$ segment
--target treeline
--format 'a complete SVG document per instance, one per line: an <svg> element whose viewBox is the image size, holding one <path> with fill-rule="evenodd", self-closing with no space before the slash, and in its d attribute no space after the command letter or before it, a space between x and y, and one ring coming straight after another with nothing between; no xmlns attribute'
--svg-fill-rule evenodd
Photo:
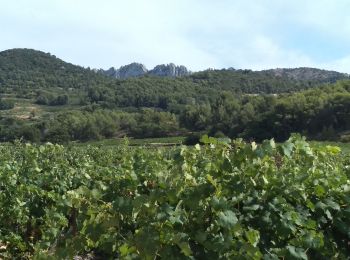
<svg viewBox="0 0 350 260"><path fill-rule="evenodd" d="M68 103L69 96L67 94L57 95L57 94L55 95L49 92L43 91L37 91L36 96L35 103L41 105L45 105L56 106L69 104Z"/></svg>
<svg viewBox="0 0 350 260"><path fill-rule="evenodd" d="M180 105L172 111L152 108L130 108L125 111L102 108L101 104L87 105L82 110L62 113L58 113L49 120L34 121L30 124L22 120L8 119L3 119L1 123L0 138L6 141L21 138L31 141L44 141L63 142L75 140L86 140L128 136L140 138L179 135L194 133L207 133L213 136L227 136L232 138L239 137L249 140L253 139L258 141L268 138L274 138L279 141L285 140L294 132L302 133L314 139L335 140L341 137L345 140L350 129L350 81L343 81L335 84L296 93L276 95L236 95L230 92L221 92L217 97L203 101L199 104L192 104Z"/></svg>
<svg viewBox="0 0 350 260"><path fill-rule="evenodd" d="M157 137L161 137L169 135L178 135L180 127L176 115L172 114L168 112L156 111L152 109L143 109L137 112L124 112L98 109L94 111L84 110L86 111L75 111L63 113L58 113L54 118L37 122L34 119L30 125L26 121L10 118L3 118L0 122L0 141L12 141L16 139L23 139L27 141L38 142L51 141L49 142L62 143L77 140L84 141L116 137L130 136L138 138Z"/></svg>
<svg viewBox="0 0 350 260"><path fill-rule="evenodd" d="M206 131L213 135L221 133L230 137L240 137L248 139L262 140L268 138L274 138L280 141L286 139L291 133L296 132L302 133L314 139L338 139L342 133L346 133L350 128L350 81L344 81L335 84L301 92L276 96L260 95L262 96L248 96L244 95L237 98L231 93L223 93L213 104L207 103L208 104L187 106L181 116L181 123L189 129L193 131Z"/></svg>
<svg viewBox="0 0 350 260"><path fill-rule="evenodd" d="M180 106L187 105L195 105L212 104L223 93L229 92L235 96L248 95L265 95L288 93L293 93L305 89L315 87L317 82L291 80L272 76L267 73L257 72L231 71L223 70L221 71L207 71L194 74L186 78L164 78L147 76L140 78L132 78L122 81L116 81L112 87L108 85L96 87L89 87L82 93L81 100L81 104L100 104L107 108L134 107L150 107L163 109L177 113Z"/></svg>

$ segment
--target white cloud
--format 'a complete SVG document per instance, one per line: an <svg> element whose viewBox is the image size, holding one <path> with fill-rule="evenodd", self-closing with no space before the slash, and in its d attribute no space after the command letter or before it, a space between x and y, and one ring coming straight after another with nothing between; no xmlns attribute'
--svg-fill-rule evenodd
<svg viewBox="0 0 350 260"><path fill-rule="evenodd" d="M254 40L251 45L252 54L253 56L251 62L255 69L264 69L276 67L288 67L309 66L311 65L311 61L309 57L295 50L288 50L284 49L276 43L271 39L267 37L261 36L257 36ZM249 67L249 63L246 63L246 66Z"/></svg>
<svg viewBox="0 0 350 260"><path fill-rule="evenodd" d="M127 1L115 0L55 0L49 1L39 0L25 1L27 0L9 1L0 0L0 27L2 34L0 49L16 47L28 47L48 51L65 60L85 66L100 67L118 66L135 61L144 63L149 67L162 63L174 62L185 65L194 70L204 69L210 67L230 67L259 69L283 67L316 66L350 72L349 53L335 55L327 61L323 56L322 47L320 53L312 54L302 45L291 46L287 44L292 32L296 33L300 30L329 37L329 41L339 41L339 44L350 45L350 16L346 13L350 8L350 2L346 0L302 0L289 1L271 0L240 0L236 1L224 0L217 1L203 0L131 0ZM318 44L316 38L314 45Z"/></svg>
<svg viewBox="0 0 350 260"><path fill-rule="evenodd" d="M339 59L334 60L324 64L319 64L315 66L317 67L323 68L325 69L334 70L336 71L350 74L350 55Z"/></svg>

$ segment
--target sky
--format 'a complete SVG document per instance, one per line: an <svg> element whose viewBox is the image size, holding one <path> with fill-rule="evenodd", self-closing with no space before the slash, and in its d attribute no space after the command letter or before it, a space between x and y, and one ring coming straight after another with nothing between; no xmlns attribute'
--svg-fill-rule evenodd
<svg viewBox="0 0 350 260"><path fill-rule="evenodd" d="M142 63L150 69L159 64L173 63L187 66L190 70L195 71L211 68L228 68L260 70L274 68L314 67L350 73L350 0L344 0L167 0L0 0L0 51L15 48L29 48L48 52L68 62L90 68L101 68L118 67L134 62Z"/></svg>

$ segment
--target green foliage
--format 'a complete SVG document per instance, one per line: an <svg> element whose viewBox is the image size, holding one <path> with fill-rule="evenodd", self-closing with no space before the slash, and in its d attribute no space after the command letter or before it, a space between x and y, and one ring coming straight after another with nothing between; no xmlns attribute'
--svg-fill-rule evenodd
<svg viewBox="0 0 350 260"><path fill-rule="evenodd" d="M161 259L328 259L335 256L339 259L345 259L349 256L350 196L350 185L349 158L342 155L339 148L331 146L312 148L300 135L294 135L286 142L278 146L272 139L259 144L227 139L219 140L204 136L201 141L206 145L157 150L119 146L113 148L79 147L66 147L50 144L35 146L17 143L12 146L0 147L0 191L0 253L1 258L71 259L75 256L93 255L105 259Z"/></svg>
<svg viewBox="0 0 350 260"><path fill-rule="evenodd" d="M3 97L0 101L0 109L7 110L1 112L0 125L4 130L0 132L0 140L12 140L24 136L17 127L25 125L36 129L33 137L32 141L41 140L59 142L100 139L126 135L138 138L180 135L195 133L205 133L219 137L241 138L258 141L274 138L278 141L285 141L292 133L297 132L312 138L322 140L348 140L344 135L350 128L350 84L346 75L335 72L306 68L265 71L235 70L209 70L178 78L169 78L149 76L119 80L105 76L96 71L67 63L50 54L28 49L14 49L0 52L0 91ZM33 117L23 115L20 111L32 105L39 112ZM18 122L8 124L9 118ZM19 109L12 109L14 104L13 99ZM320 86L320 84L335 83L331 85ZM67 114L68 120L62 119ZM98 118L98 113L103 119Z"/></svg>
<svg viewBox="0 0 350 260"><path fill-rule="evenodd" d="M8 100L0 99L0 110L8 110L14 108L14 102L10 100Z"/></svg>
<svg viewBox="0 0 350 260"><path fill-rule="evenodd" d="M61 95L55 96L48 94L41 94L39 95L38 95L36 100L35 103L41 105L48 105L52 106L65 105L68 103L68 95Z"/></svg>
<svg viewBox="0 0 350 260"><path fill-rule="evenodd" d="M60 88L68 90L69 88L78 89L99 84L102 82L108 82L107 78L92 71L63 61L48 53L46 53L29 49L14 49L0 52L0 84L2 89L15 89L19 91L21 89L34 89L32 90L45 89Z"/></svg>

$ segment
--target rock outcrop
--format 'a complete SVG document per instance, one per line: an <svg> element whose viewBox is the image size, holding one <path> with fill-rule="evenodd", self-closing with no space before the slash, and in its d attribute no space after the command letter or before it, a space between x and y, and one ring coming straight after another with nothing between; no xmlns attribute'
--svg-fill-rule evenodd
<svg viewBox="0 0 350 260"><path fill-rule="evenodd" d="M150 75L153 75L163 77L179 77L186 76L190 75L190 71L184 66L176 66L175 64L171 63L170 64L164 65L158 65L151 70L149 72Z"/></svg>
<svg viewBox="0 0 350 260"><path fill-rule="evenodd" d="M109 68L111 69L105 70L100 69L99 72L100 72L106 75L106 76L115 77L116 77L117 73L117 69L116 69L113 67Z"/></svg>
<svg viewBox="0 0 350 260"><path fill-rule="evenodd" d="M145 75L148 71L146 67L142 64L138 63L131 63L131 64L120 67L116 72L115 77L120 79L124 79L132 77L139 77Z"/></svg>
<svg viewBox="0 0 350 260"><path fill-rule="evenodd" d="M180 77L189 75L192 73L184 66L177 66L172 63L164 65L158 65L149 71L143 64L137 63L131 63L131 64L123 66L118 69L116 69L113 67L107 70L100 69L99 72L107 76L108 76L120 79L124 79L134 77L138 77L146 75L150 75L162 77Z"/></svg>

